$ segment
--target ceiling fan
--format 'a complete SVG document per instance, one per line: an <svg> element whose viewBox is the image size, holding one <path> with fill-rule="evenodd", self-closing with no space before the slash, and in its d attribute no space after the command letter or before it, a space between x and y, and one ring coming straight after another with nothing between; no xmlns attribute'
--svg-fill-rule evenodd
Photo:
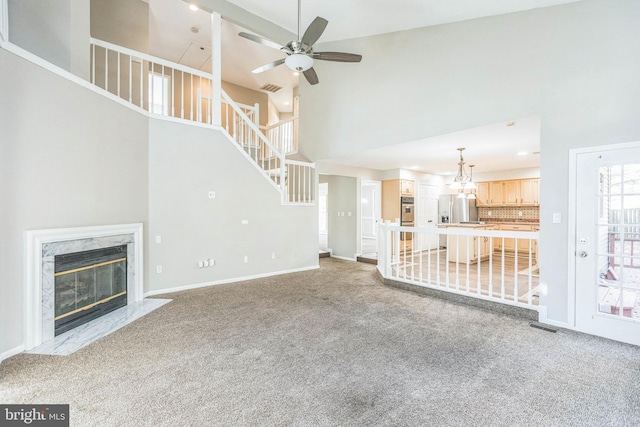
<svg viewBox="0 0 640 427"><path fill-rule="evenodd" d="M291 41L284 46L263 37L243 32L238 33L240 36L260 44L285 52L288 55L284 58L271 62L253 70L252 73L260 73L276 67L284 63L290 68L295 71L302 71L308 82L312 85L319 83L318 75L313 68L314 59L321 60L339 62L361 62L362 55L339 52L313 52L313 46L323 33L328 23L326 19L320 17L316 17L306 30L301 39L300 36L301 23L300 4L300 0L298 0L298 35L297 40Z"/></svg>

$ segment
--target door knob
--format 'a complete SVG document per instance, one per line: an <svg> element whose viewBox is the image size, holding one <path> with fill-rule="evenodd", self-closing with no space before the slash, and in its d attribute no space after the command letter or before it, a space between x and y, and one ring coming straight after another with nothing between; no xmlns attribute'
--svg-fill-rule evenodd
<svg viewBox="0 0 640 427"><path fill-rule="evenodd" d="M582 252L579 252L579 256L582 258L584 258L588 257L588 253L584 251L580 251Z"/></svg>

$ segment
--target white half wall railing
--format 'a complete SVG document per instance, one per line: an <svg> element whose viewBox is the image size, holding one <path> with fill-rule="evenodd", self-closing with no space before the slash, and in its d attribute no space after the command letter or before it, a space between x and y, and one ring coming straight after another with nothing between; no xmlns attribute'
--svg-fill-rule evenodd
<svg viewBox="0 0 640 427"><path fill-rule="evenodd" d="M268 139L273 142L276 148L285 154L290 154L298 151L298 116L296 116L283 120L263 128Z"/></svg>
<svg viewBox="0 0 640 427"><path fill-rule="evenodd" d="M537 253L539 233L465 228L407 227L391 223L379 225L378 260L378 269L383 278L514 306L538 310L540 286ZM446 248L440 248L440 236L445 236Z"/></svg>
<svg viewBox="0 0 640 427"><path fill-rule="evenodd" d="M236 103L223 90L221 99L215 99L212 95L214 75L93 38L91 42L91 83L152 114L213 126L219 123L236 145L280 193L283 204L309 205L315 203L315 165L311 163L287 161L283 150L291 148L293 133L282 129L273 132L279 139L278 146L265 136L259 126L259 105L247 105ZM281 126L294 127L297 122L292 118ZM221 117L215 118L216 103L220 104Z"/></svg>

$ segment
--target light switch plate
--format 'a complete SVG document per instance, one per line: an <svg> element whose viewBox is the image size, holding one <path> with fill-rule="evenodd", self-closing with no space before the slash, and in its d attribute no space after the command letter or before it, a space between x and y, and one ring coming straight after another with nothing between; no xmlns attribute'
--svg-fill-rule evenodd
<svg viewBox="0 0 640 427"><path fill-rule="evenodd" d="M562 223L561 222L561 213L553 213L553 215L552 222L556 224Z"/></svg>

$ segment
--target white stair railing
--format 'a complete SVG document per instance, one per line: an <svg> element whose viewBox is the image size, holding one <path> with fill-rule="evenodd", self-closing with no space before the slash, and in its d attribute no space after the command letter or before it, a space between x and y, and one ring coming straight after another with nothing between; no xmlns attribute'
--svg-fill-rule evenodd
<svg viewBox="0 0 640 427"><path fill-rule="evenodd" d="M271 134L278 142L273 142L259 129L259 105L250 106L236 103L222 90L222 99L215 100L210 94L213 84L213 75L139 52L92 38L91 43L91 83L150 113L214 126L214 103L221 102L221 125L237 145L281 194L283 204L313 204L315 200L315 165L311 163L289 161L284 157L287 153L297 150L297 117L286 120L272 127Z"/></svg>
<svg viewBox="0 0 640 427"><path fill-rule="evenodd" d="M113 44L92 38L90 47L91 57L91 83L151 113L204 123L211 123L212 104L198 95L202 91L208 92L213 85L213 75Z"/></svg>
<svg viewBox="0 0 640 427"><path fill-rule="evenodd" d="M270 126L265 127L265 132L268 139L273 142L277 149L286 154L294 153L298 151L298 116L295 116L288 119L280 121Z"/></svg>

